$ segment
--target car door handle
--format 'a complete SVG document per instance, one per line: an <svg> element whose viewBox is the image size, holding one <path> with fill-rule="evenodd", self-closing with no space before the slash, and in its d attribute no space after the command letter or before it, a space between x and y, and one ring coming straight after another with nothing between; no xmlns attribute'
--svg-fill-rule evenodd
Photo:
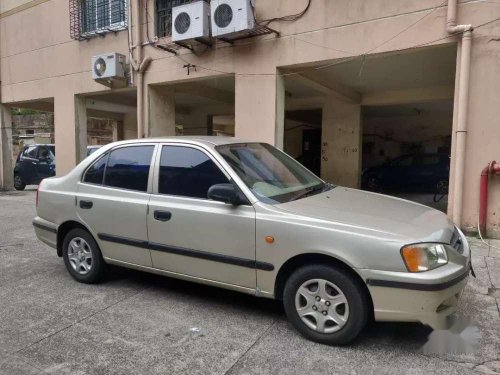
<svg viewBox="0 0 500 375"><path fill-rule="evenodd" d="M91 201L87 201L81 200L80 203L80 208L85 209L91 209L93 206L93 202Z"/></svg>
<svg viewBox="0 0 500 375"><path fill-rule="evenodd" d="M172 213L167 211L160 211L156 210L155 212L154 210L154 219L159 221L166 222L170 220L172 216Z"/></svg>

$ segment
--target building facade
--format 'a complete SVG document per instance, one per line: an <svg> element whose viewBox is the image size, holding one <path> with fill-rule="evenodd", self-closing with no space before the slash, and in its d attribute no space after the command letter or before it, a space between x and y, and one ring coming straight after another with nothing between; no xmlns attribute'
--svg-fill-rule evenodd
<svg viewBox="0 0 500 375"><path fill-rule="evenodd" d="M361 187L363 169L408 154L448 153L451 159L447 212L456 224L469 231L477 229L480 173L491 160L500 159L500 96L496 93L500 83L500 2L491 1L393 0L254 0L254 30L237 35L173 44L171 37L172 7L191 2L182 0L1 0L0 5L1 153L1 180L4 187L12 185L11 147L12 129L11 108L26 108L54 113L57 174L63 175L85 156L88 116L116 120L120 139L157 136L219 134L271 143L291 154L326 180L344 186ZM116 53L124 56L125 79L105 81L93 80L92 56ZM491 177L487 229L490 236L500 236L500 178ZM431 178L421 175L408 178Z"/></svg>

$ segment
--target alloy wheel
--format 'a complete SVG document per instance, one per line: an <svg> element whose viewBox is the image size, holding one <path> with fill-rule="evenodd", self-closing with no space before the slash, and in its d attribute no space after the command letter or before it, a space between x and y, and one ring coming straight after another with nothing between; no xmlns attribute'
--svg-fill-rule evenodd
<svg viewBox="0 0 500 375"><path fill-rule="evenodd" d="M91 249L89 245L83 238L79 237L75 237L69 242L68 249L68 259L70 264L74 271L75 271L81 275L87 275L91 271L92 267L92 253Z"/></svg>
<svg viewBox="0 0 500 375"><path fill-rule="evenodd" d="M349 305L346 297L339 287L329 281L322 279L313 279L305 282L298 288L295 297L295 307L297 312L303 323L311 329L321 333L333 333L342 329L347 323L349 316Z"/></svg>

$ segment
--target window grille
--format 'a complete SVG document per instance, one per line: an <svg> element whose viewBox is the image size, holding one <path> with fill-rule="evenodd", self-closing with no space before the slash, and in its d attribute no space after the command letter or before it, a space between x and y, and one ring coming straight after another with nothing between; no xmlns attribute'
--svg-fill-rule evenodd
<svg viewBox="0 0 500 375"><path fill-rule="evenodd" d="M70 30L71 38L79 40L86 39L109 32L119 31L127 28L127 17L128 13L127 4L127 0L70 0L69 4L70 8Z"/></svg>
<svg viewBox="0 0 500 375"><path fill-rule="evenodd" d="M172 14L172 8L177 6L194 2L195 0L156 0L156 32L158 37L171 36ZM203 1L209 2L209 0L205 0Z"/></svg>

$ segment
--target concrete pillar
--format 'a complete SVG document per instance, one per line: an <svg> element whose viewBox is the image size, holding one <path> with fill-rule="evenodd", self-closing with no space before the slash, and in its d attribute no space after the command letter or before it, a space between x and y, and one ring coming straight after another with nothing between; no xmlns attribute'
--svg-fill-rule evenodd
<svg viewBox="0 0 500 375"><path fill-rule="evenodd" d="M147 117L148 129L146 133L148 137L175 136L175 102L174 87L170 86L162 86L156 87L149 84L147 97L148 105L148 115Z"/></svg>
<svg viewBox="0 0 500 375"><path fill-rule="evenodd" d="M236 76L235 89L236 94L235 101L235 133L236 137L250 140L265 142L275 145L280 148L283 148L284 117L284 110L285 92L284 88L283 77L274 75L268 76Z"/></svg>
<svg viewBox="0 0 500 375"><path fill-rule="evenodd" d="M87 124L86 101L84 97L78 96L69 93L56 96L54 102L54 118L55 136L56 158L56 171L58 176L65 175L82 160L86 157L87 137Z"/></svg>
<svg viewBox="0 0 500 375"><path fill-rule="evenodd" d="M130 114L128 113L124 115L123 124L122 139L125 140L136 139L137 137L137 113L132 113Z"/></svg>
<svg viewBox="0 0 500 375"><path fill-rule="evenodd" d="M343 186L356 188L360 188L361 162L362 134L361 117L361 106L358 104L352 104L333 98L328 98L325 102L323 109L322 124L322 152L321 175L324 180Z"/></svg>
<svg viewBox="0 0 500 375"><path fill-rule="evenodd" d="M12 123L11 108L10 108L0 104L0 190L11 190L13 187L13 168L12 139Z"/></svg>

